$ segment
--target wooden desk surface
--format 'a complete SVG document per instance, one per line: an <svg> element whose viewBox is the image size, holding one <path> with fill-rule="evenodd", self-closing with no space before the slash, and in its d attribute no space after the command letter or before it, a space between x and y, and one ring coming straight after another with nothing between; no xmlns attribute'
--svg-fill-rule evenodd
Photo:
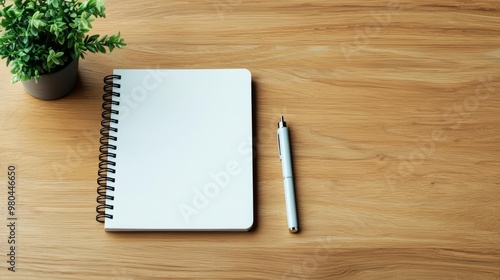
<svg viewBox="0 0 500 280"><path fill-rule="evenodd" d="M0 220L0 279L173 279L177 278L252 279L499 279L500 275L500 24L500 4L496 1L263 1L259 0L147 1L107 1L107 18L94 21L95 33L107 34L121 31L128 44L127 48L105 55L90 55L80 63L80 81L76 90L65 98L50 102L36 100L24 92L21 84L10 84L8 69L0 66L0 182ZM107 233L95 219L95 207L102 87L102 78L116 68L224 68L245 67L252 71L255 88L256 174L256 226L248 233ZM276 121L283 113L291 129L301 232L293 236L287 231L281 173L276 144ZM18 172L16 238L16 273L8 272L7 167L15 163Z"/></svg>

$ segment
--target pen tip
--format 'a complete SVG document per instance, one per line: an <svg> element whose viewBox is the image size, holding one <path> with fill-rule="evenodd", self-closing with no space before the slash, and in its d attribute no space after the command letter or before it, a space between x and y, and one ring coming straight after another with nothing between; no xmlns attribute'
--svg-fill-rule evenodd
<svg viewBox="0 0 500 280"><path fill-rule="evenodd" d="M281 116L280 121L278 124L278 128L281 128L286 127L286 121L285 123L284 118L285 117Z"/></svg>

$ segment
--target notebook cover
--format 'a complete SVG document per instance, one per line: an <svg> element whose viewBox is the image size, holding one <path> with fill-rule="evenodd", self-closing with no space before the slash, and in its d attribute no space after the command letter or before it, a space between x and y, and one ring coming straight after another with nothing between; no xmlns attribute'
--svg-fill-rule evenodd
<svg viewBox="0 0 500 280"><path fill-rule="evenodd" d="M115 179L107 185L114 187L114 191L106 191L113 198L105 201L114 209L106 209L106 213L114 218L105 219L105 231L166 230L205 230L212 231L249 230L253 223L253 170L251 73L245 69L169 70L141 70L119 69L112 74L122 77L113 81L121 86L113 90L121 95L112 99L120 103L111 107L119 113L111 116L119 121L112 125L117 131L110 131L110 136L118 139L108 142L116 147L113 169L116 173L107 175Z"/></svg>

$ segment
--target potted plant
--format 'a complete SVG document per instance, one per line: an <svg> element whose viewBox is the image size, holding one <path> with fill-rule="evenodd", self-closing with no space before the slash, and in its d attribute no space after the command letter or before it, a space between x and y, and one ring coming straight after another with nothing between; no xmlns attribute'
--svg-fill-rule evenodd
<svg viewBox="0 0 500 280"><path fill-rule="evenodd" d="M126 45L120 33L111 36L87 35L92 27L91 23L97 18L105 18L105 8L103 0L90 0L83 2L76 0L14 0L9 4L4 0L0 0L1 9L0 14L0 57L6 60L6 64L11 67L12 83L22 81L25 88L30 94L40 99L49 100L60 98L72 90L76 82L79 58L83 58L87 51L93 53L102 53L111 52L115 48L120 48Z"/></svg>

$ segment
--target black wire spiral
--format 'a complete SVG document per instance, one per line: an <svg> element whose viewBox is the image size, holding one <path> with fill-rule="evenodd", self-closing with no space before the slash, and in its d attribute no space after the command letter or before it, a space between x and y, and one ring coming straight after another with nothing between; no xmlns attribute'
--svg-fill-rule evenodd
<svg viewBox="0 0 500 280"><path fill-rule="evenodd" d="M117 119L112 118L113 114L117 115L119 111L111 107L114 105L119 105L119 101L114 101L112 97L119 97L120 93L113 91L117 88L120 88L120 84L114 82L114 79L121 79L121 75L109 75L104 78L104 89L102 109L103 109L100 134L101 134L100 143L100 150L98 176L97 182L98 186L97 191L98 195L96 200L98 204L96 208L96 220L103 223L106 218L113 219L113 215L109 214L106 214L106 209L113 209L113 205L107 203L107 200L114 200L114 196L109 193L116 189L112 186L108 186L108 182L115 183L115 179L111 176L115 171L114 166L117 164L113 160L117 154L111 151L116 150L116 145L110 144L110 141L116 141L118 137L110 135L110 132L117 132L118 130L112 125L118 123Z"/></svg>

